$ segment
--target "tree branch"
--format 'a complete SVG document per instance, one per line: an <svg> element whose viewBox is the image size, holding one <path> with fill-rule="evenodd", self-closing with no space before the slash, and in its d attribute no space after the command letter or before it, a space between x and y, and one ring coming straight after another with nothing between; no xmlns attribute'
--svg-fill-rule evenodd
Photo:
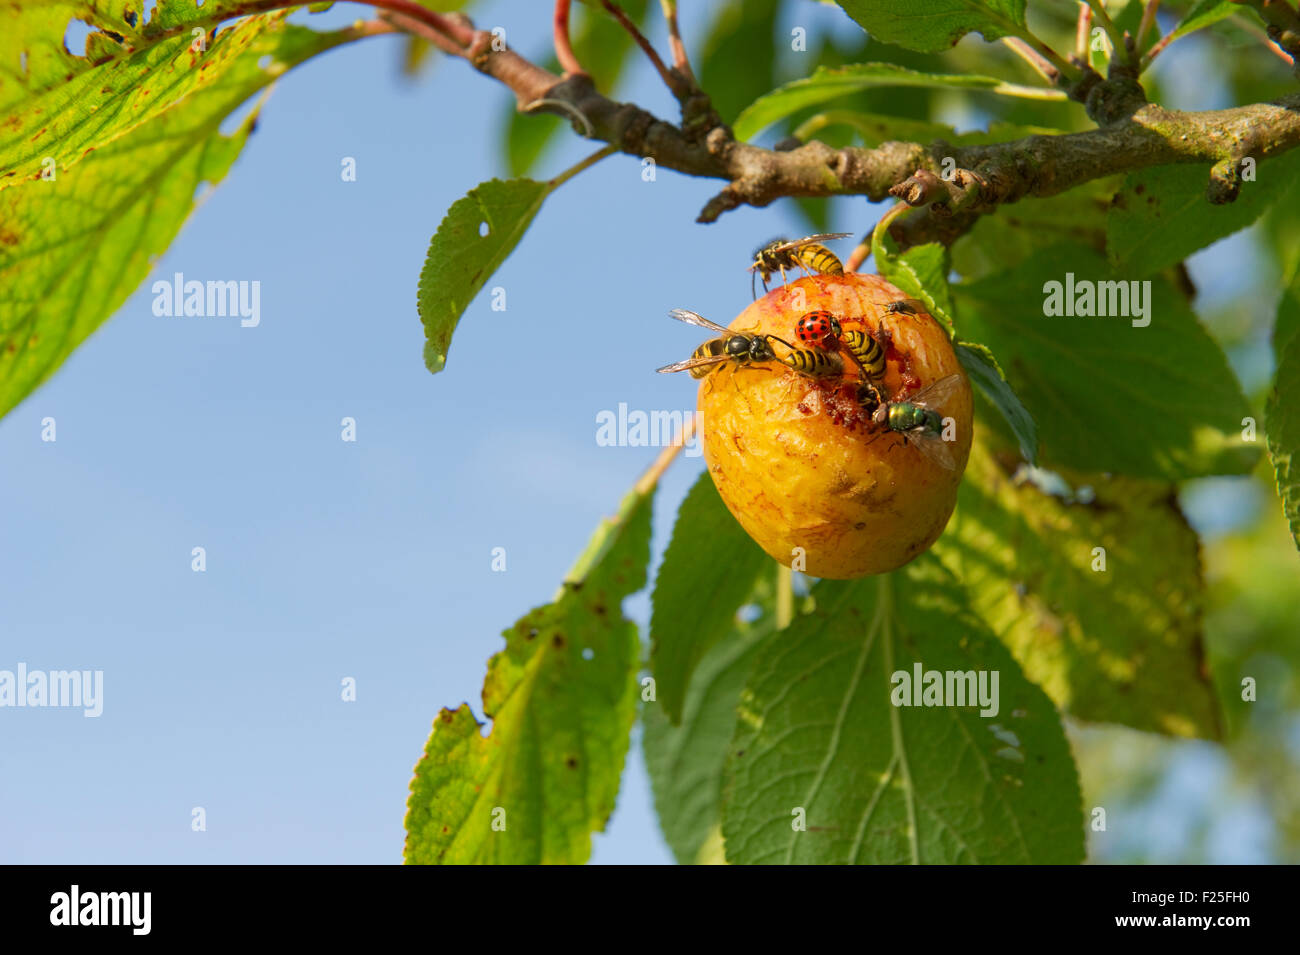
<svg viewBox="0 0 1300 955"><path fill-rule="evenodd" d="M586 74L560 78L508 49L492 50L491 35L480 30L460 53L477 68L512 89L520 106L588 120L591 138L687 175L725 180L726 186L706 204L696 221L712 222L725 212L745 205L763 207L780 198L861 195L878 202L920 171L938 176L948 158L963 175L943 184L942 190L917 197L921 205L941 205L935 228L944 235L1005 203L1058 194L1095 179L1165 164L1197 163L1207 166L1207 193L1216 201L1231 201L1231 190L1224 190L1225 174L1248 156L1261 160L1300 146L1300 93L1272 102L1204 112L1176 112L1146 102L1120 120L1084 132L1033 136L1005 143L960 146L943 143L886 142L874 148L833 148L816 140L787 151L774 151L737 141L715 113L692 100L684 104L682 125L668 123L635 105L616 102L600 94Z"/></svg>
<svg viewBox="0 0 1300 955"><path fill-rule="evenodd" d="M697 85L680 32L677 15L676 0L660 0L663 14L667 25L674 62L674 68L686 78L693 87Z"/></svg>
<svg viewBox="0 0 1300 955"><path fill-rule="evenodd" d="M631 20L623 9L611 0L602 0L603 7L625 30L650 61L665 84L674 94L679 99L689 95L689 86L682 77L672 74L652 45Z"/></svg>

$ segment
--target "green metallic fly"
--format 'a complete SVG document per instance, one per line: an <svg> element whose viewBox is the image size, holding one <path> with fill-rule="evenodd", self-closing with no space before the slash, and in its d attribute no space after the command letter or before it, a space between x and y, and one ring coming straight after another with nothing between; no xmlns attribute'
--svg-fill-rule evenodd
<svg viewBox="0 0 1300 955"><path fill-rule="evenodd" d="M942 439L943 417L939 410L957 391L961 383L960 375L951 375L935 382L903 401L883 402L877 404L872 414L873 423L901 435L905 444L912 443L931 461L949 470L957 470L957 463L951 443Z"/></svg>

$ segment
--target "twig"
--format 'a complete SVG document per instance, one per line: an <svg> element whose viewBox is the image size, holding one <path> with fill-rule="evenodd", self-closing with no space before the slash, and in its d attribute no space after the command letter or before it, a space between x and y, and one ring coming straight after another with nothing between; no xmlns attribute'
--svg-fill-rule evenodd
<svg viewBox="0 0 1300 955"><path fill-rule="evenodd" d="M602 5L619 23L650 60L663 81L679 99L688 92L683 85L682 80L671 72L655 49L622 9L610 0L602 0Z"/></svg>
<svg viewBox="0 0 1300 955"><path fill-rule="evenodd" d="M1011 49L1027 61L1045 80L1054 85L1058 84L1062 78L1061 71L1023 39L1019 37L1004 37L1003 42Z"/></svg>
<svg viewBox="0 0 1300 955"><path fill-rule="evenodd" d="M849 256L844 262L843 266L846 273L856 272L862 265L869 256L871 252L870 243L870 233L853 250Z"/></svg>
<svg viewBox="0 0 1300 955"><path fill-rule="evenodd" d="M1275 41L1268 34L1265 28L1244 17L1239 24L1247 31L1263 42L1266 48L1272 52L1290 66L1294 65L1294 58Z"/></svg>
<svg viewBox="0 0 1300 955"><path fill-rule="evenodd" d="M636 492L644 494L654 488L659 480L681 450L695 434L698 415L688 416L676 441L663 449L648 469L643 473L634 486Z"/></svg>
<svg viewBox="0 0 1300 955"><path fill-rule="evenodd" d="M565 76L570 76L585 73L573 50L570 37L569 19L571 0L556 0L553 19L553 29L554 45L557 61Z"/></svg>
<svg viewBox="0 0 1300 955"><path fill-rule="evenodd" d="M446 34L425 21L415 19L405 14L387 10L381 10L378 15L380 19L397 29L414 35L426 40L446 53L453 56L464 56L464 48Z"/></svg>
<svg viewBox="0 0 1300 955"><path fill-rule="evenodd" d="M1149 67L1156 57L1166 48L1170 45L1176 37L1176 31L1171 31L1154 44L1144 57L1142 63L1144 70Z"/></svg>
<svg viewBox="0 0 1300 955"><path fill-rule="evenodd" d="M1232 0L1233 3L1253 8L1265 22L1267 35L1292 57L1296 65L1296 69L1300 72L1300 14L1285 0Z"/></svg>
<svg viewBox="0 0 1300 955"><path fill-rule="evenodd" d="M1062 76L1071 79L1076 79L1076 67L1070 63L1047 44L1026 29L1022 29L1016 36L1029 46L1035 52L1059 71Z"/></svg>
<svg viewBox="0 0 1300 955"><path fill-rule="evenodd" d="M1125 55L1127 46L1123 36L1105 9L1103 0L1087 0L1088 4L1092 10L1096 19L1109 38L1112 48L1112 59Z"/></svg>
<svg viewBox="0 0 1300 955"><path fill-rule="evenodd" d="M1147 0L1140 23L1136 39L1136 47L1140 52L1147 34L1156 21L1156 17L1161 0Z"/></svg>
<svg viewBox="0 0 1300 955"><path fill-rule="evenodd" d="M1242 17L1233 22L1262 41L1269 50L1293 68L1296 63L1296 57L1284 49L1269 31L1248 17ZM1143 58L1141 62L1144 70L1150 67L1153 60L1171 43L1178 38L1177 31L1171 30L1156 42ZM1252 5L1243 2L1243 6ZM1241 0L1234 0L1235 4Z"/></svg>
<svg viewBox="0 0 1300 955"><path fill-rule="evenodd" d="M687 53L681 37L678 22L676 0L660 0L661 7L666 21L674 63L674 68L679 72L694 86L698 85L688 59Z"/></svg>
<svg viewBox="0 0 1300 955"><path fill-rule="evenodd" d="M1076 57L1085 64L1091 65L1091 48L1090 41L1092 17L1092 10L1086 3L1080 0L1078 16L1076 27Z"/></svg>
<svg viewBox="0 0 1300 955"><path fill-rule="evenodd" d="M1057 195L1099 178L1169 164L1186 163L1210 166L1247 155L1261 161L1300 146L1300 93L1265 103L1207 112L1178 112L1147 103L1094 129L1075 133L1033 136L1008 142L965 145L887 141L874 148L834 148L815 140L789 151L775 151L736 141L724 124L699 129L671 124L632 104L619 103L602 96L585 74L562 78L508 49L493 50L491 33L472 30L473 42L458 52L479 71L498 80L514 92L521 106L546 100L565 103L565 108L549 105L543 108L563 115L574 109L588 119L595 138L632 155L653 158L658 166L695 176L725 180L727 185L705 205L697 220L710 223L727 211L746 205L760 208L782 197L862 195L875 202L886 198L893 187L923 169L937 174L949 159L956 167L979 174L978 212L1027 198ZM958 224L973 222L976 216L968 208L946 219L935 219L934 229L954 237Z"/></svg>

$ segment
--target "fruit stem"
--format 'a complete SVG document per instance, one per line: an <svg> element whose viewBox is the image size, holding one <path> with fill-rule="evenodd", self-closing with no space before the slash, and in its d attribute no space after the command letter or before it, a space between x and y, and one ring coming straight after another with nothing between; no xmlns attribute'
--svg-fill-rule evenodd
<svg viewBox="0 0 1300 955"><path fill-rule="evenodd" d="M794 615L793 577L791 568L778 564L777 569L775 603L775 621L777 629L784 629L790 625Z"/></svg>
<svg viewBox="0 0 1300 955"><path fill-rule="evenodd" d="M600 160L621 150L615 145L608 145L579 162L549 181L549 186L554 190L574 176L590 167Z"/></svg>
<svg viewBox="0 0 1300 955"><path fill-rule="evenodd" d="M641 494L645 494L655 487L659 479L675 459L677 455L686 444L693 437L696 427L696 416L691 416L685 421L683 428L677 441L663 449L651 466L643 473L634 486L634 490Z"/></svg>

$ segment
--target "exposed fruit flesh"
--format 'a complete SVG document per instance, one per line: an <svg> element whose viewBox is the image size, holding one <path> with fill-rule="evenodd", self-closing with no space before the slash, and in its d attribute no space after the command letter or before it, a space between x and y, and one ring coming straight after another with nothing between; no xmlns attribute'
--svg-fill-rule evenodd
<svg viewBox="0 0 1300 955"><path fill-rule="evenodd" d="M856 367L846 358L844 376L819 381L775 363L721 366L701 382L699 397L705 462L725 503L745 529L775 560L816 577L847 579L894 570L923 552L938 538L951 515L972 439L972 403L969 384L944 329L918 306L915 313L887 311L887 306L906 297L878 275L850 274L842 276L815 275L794 280L750 305L729 325L733 330L774 335L803 348L794 331L801 315L822 308L838 316L845 330L886 331L890 339L884 383L893 400L901 400L948 375L961 375L962 387L938 411L954 420L956 471L940 466L894 432L875 426L857 398ZM782 356L788 349L776 342L774 349Z"/></svg>

